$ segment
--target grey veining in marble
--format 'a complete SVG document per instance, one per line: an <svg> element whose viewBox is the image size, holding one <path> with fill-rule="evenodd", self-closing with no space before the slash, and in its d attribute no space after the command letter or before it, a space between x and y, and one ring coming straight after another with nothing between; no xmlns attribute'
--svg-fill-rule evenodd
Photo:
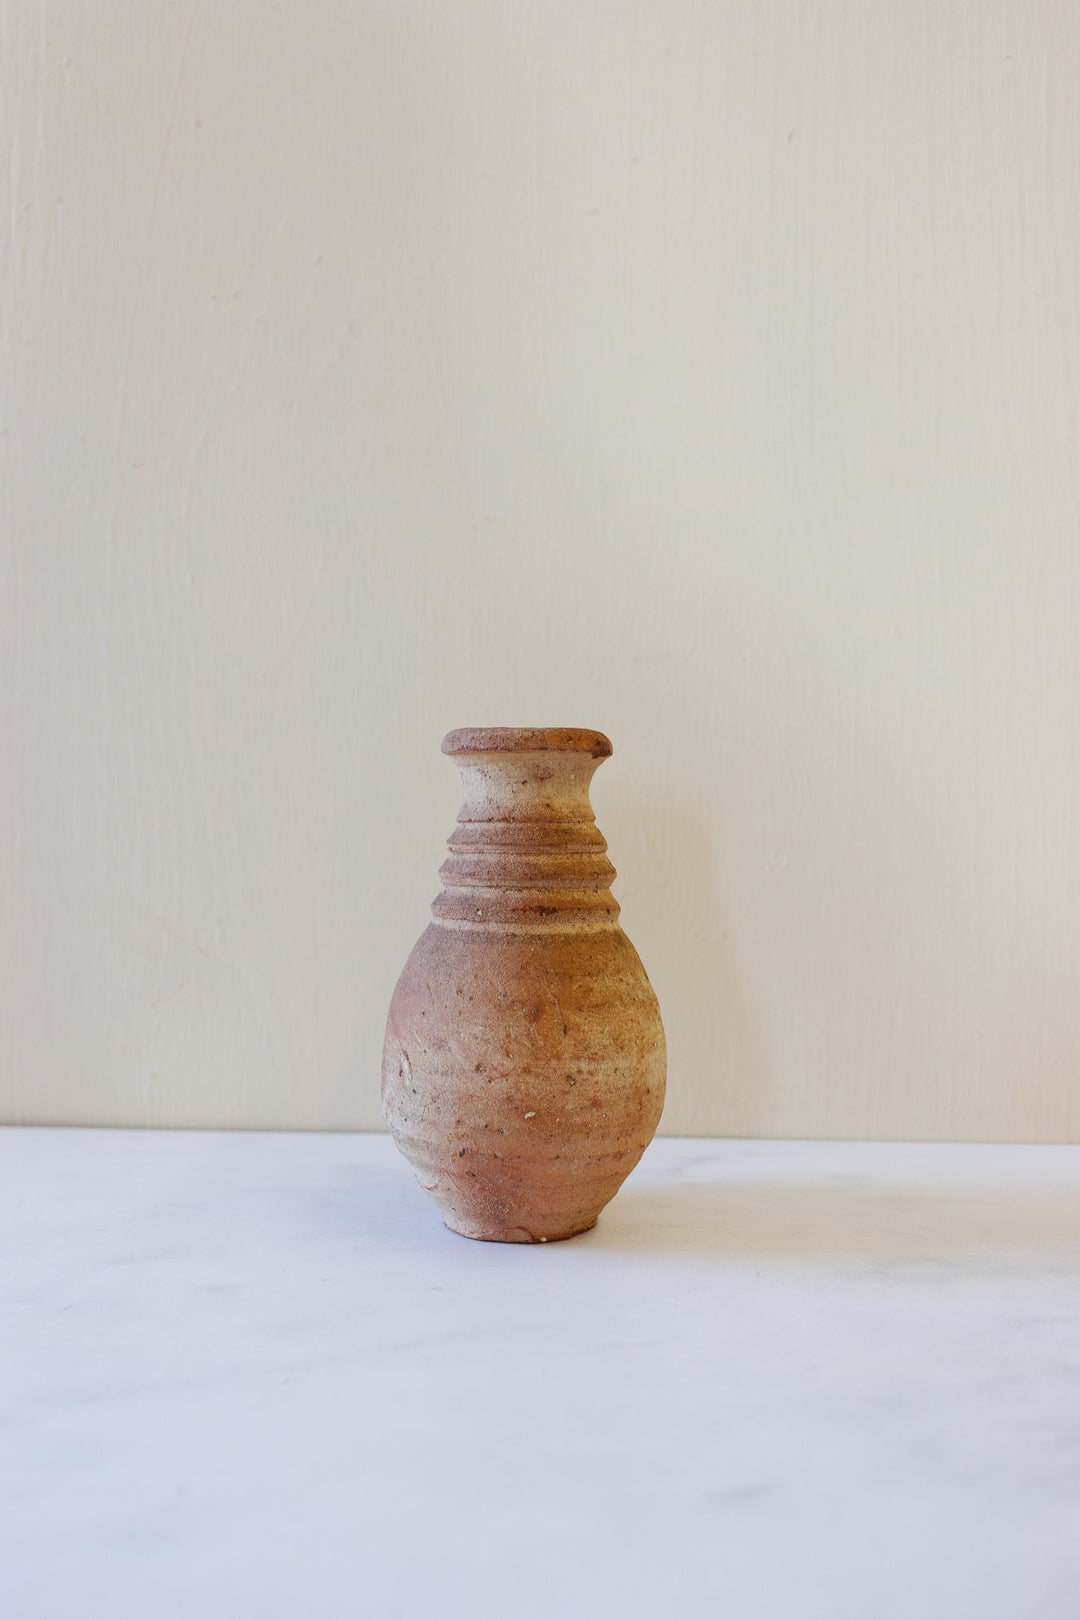
<svg viewBox="0 0 1080 1620"><path fill-rule="evenodd" d="M10 1130L0 1133L2 1272L2 1584L12 1620L290 1620L299 1615L543 1620L656 1615L772 1620L1071 1620L1080 1612L1080 1149L657 1141L595 1231L564 1245L512 1247L471 1243L447 1232L385 1137Z"/></svg>

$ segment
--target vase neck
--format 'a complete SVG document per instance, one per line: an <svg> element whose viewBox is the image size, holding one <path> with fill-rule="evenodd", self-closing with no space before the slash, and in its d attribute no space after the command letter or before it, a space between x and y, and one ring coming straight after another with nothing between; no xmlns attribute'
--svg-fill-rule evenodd
<svg viewBox="0 0 1080 1620"><path fill-rule="evenodd" d="M590 780L611 747L598 733L540 732L451 733L443 748L454 756L463 779L464 799L440 874L445 887L432 906L436 920L450 925L522 931L617 927L619 907L609 890L615 871L606 855L606 842L596 825L589 797ZM512 740L510 746L475 746L491 738ZM551 735L567 741L544 747ZM593 740L593 746L571 745L579 739Z"/></svg>

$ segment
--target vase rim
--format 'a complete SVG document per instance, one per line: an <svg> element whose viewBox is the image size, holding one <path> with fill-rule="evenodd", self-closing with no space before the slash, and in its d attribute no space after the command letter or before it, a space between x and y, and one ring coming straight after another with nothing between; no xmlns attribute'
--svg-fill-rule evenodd
<svg viewBox="0 0 1080 1620"><path fill-rule="evenodd" d="M467 727L451 731L442 741L442 751L448 755L483 753L502 753L559 751L585 753L595 758L606 758L614 752L610 741L602 732L580 728L559 727L527 728L501 727L487 728Z"/></svg>

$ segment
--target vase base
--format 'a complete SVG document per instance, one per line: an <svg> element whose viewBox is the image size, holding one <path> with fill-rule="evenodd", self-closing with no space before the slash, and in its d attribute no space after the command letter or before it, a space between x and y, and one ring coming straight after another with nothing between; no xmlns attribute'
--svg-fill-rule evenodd
<svg viewBox="0 0 1080 1620"><path fill-rule="evenodd" d="M598 1217L594 1216L588 1223L565 1230L542 1234L535 1233L522 1226L495 1229L467 1226L465 1222L457 1226L449 1219L443 1219L447 1229L459 1235L476 1241L527 1244L564 1242L596 1227Z"/></svg>

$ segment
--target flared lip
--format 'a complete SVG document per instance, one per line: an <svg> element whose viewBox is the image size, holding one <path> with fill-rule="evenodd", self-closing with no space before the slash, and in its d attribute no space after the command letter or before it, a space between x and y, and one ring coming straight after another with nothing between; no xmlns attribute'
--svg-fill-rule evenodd
<svg viewBox="0 0 1080 1620"><path fill-rule="evenodd" d="M442 750L446 755L555 751L587 753L594 758L606 758L614 751L610 740L600 731L566 727L520 728L501 727L487 728L466 727L452 731L443 739Z"/></svg>

